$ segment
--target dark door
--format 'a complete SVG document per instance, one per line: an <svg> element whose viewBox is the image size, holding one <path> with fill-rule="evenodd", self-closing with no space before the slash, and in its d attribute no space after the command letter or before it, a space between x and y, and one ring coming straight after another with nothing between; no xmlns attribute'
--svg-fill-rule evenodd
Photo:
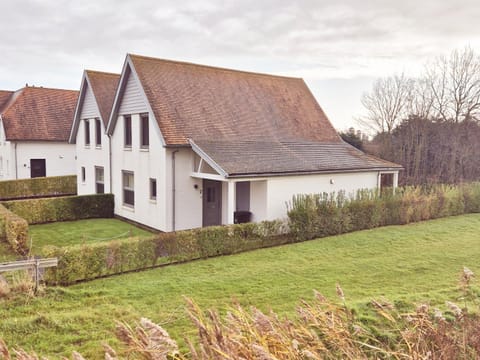
<svg viewBox="0 0 480 360"><path fill-rule="evenodd" d="M203 179L203 226L221 225L221 212L222 190L222 185L220 181L207 180Z"/></svg>
<svg viewBox="0 0 480 360"><path fill-rule="evenodd" d="M46 175L46 163L45 159L32 159L30 160L31 178L40 177L45 177Z"/></svg>

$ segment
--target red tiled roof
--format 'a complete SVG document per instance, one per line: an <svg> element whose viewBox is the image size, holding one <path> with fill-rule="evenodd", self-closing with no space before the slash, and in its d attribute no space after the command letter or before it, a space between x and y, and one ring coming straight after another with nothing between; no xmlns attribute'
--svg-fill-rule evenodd
<svg viewBox="0 0 480 360"><path fill-rule="evenodd" d="M11 91L0 90L0 114L1 112L3 107L10 98L11 96L11 95L15 92Z"/></svg>
<svg viewBox="0 0 480 360"><path fill-rule="evenodd" d="M56 141L67 141L69 136L70 128L72 124L78 91L55 89L36 87L26 87L15 92L10 98L1 111L7 140L18 140L22 141L33 140Z"/></svg>
<svg viewBox="0 0 480 360"><path fill-rule="evenodd" d="M245 72L133 55L129 55L150 104L167 145L187 145L189 138L196 140L207 139L216 139L226 141L261 139L293 141L301 140L325 143L341 143L342 141L302 79Z"/></svg>
<svg viewBox="0 0 480 360"><path fill-rule="evenodd" d="M102 120L106 126L107 125L112 108L115 96L117 86L120 78L119 74L108 73L90 70L86 70L87 75L99 109Z"/></svg>

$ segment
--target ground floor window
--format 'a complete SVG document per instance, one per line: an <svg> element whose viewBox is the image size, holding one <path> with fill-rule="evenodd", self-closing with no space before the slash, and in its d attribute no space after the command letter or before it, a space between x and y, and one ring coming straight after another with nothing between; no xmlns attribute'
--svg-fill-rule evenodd
<svg viewBox="0 0 480 360"><path fill-rule="evenodd" d="M104 168L102 167L95 167L95 175L96 193L99 194L103 194L104 192Z"/></svg>
<svg viewBox="0 0 480 360"><path fill-rule="evenodd" d="M156 179L150 178L150 199L152 200L156 200L157 196L157 183Z"/></svg>
<svg viewBox="0 0 480 360"><path fill-rule="evenodd" d="M126 205L133 207L134 205L134 173L130 171L122 171L122 175L123 197L123 204Z"/></svg>
<svg viewBox="0 0 480 360"><path fill-rule="evenodd" d="M392 173L381 173L380 176L380 192L383 193L392 193L394 188L394 174Z"/></svg>
<svg viewBox="0 0 480 360"><path fill-rule="evenodd" d="M84 182L86 181L86 172L85 167L81 167L81 181Z"/></svg>

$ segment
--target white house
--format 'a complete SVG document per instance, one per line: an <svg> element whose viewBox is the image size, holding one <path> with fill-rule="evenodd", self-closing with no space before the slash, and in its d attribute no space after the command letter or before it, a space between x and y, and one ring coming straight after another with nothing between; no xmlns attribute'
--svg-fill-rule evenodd
<svg viewBox="0 0 480 360"><path fill-rule="evenodd" d="M75 149L73 145L68 144L68 140L78 91L45 88L28 86L17 91L0 91L0 180L4 180L50 176L71 175L75 174Z"/></svg>
<svg viewBox="0 0 480 360"><path fill-rule="evenodd" d="M75 145L77 159L76 163L77 183L77 191L79 195L110 192L110 140L105 131L115 95L115 91L121 75L95 71L86 70L83 75L72 127L70 134L69 142Z"/></svg>
<svg viewBox="0 0 480 360"><path fill-rule="evenodd" d="M253 73L131 55L127 55L121 75L107 128L111 141L111 190L115 197L115 214L163 231L170 231L219 224L228 224L250 212L252 222L286 217L286 203L294 194L332 192L342 190L352 192L362 188L377 188L384 184L396 186L400 166L365 154L342 141L302 79Z"/></svg>

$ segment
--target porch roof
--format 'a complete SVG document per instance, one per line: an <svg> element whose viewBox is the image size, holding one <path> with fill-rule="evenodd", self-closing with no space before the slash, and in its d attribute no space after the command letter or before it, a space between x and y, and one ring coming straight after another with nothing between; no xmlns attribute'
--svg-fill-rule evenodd
<svg viewBox="0 0 480 360"><path fill-rule="evenodd" d="M303 141L276 141L266 140L262 141L254 140L235 141L201 140L190 140L192 149L222 175L226 177L265 176L317 173L350 172L384 170L400 170L402 166L364 153L344 142L338 143L323 143Z"/></svg>

